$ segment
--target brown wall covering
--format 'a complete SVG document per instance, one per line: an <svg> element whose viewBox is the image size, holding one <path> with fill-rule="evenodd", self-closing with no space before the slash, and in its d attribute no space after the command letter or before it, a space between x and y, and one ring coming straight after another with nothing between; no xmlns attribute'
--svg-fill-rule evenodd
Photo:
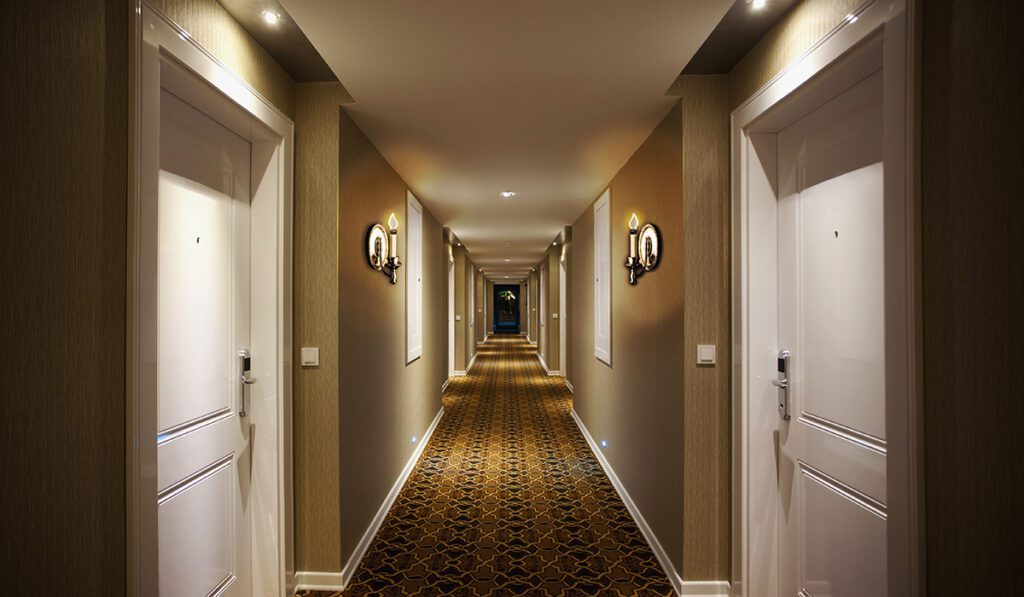
<svg viewBox="0 0 1024 597"><path fill-rule="evenodd" d="M407 186L343 109L341 115L340 136L338 257L339 261L339 353L340 371L339 416L341 555L346 562L414 450L413 436L420 440L441 406L440 390L447 376L447 331L446 327L447 273L443 229L424 207L423 252L423 355L407 365L406 360L406 267L399 270L398 285L392 285L389 279L366 264L365 235L372 223L385 222L392 211L399 220L399 254L407 263L406 234L400 231L408 224L406 205Z"/></svg>
<svg viewBox="0 0 1024 597"><path fill-rule="evenodd" d="M340 105L345 99L344 90L336 83L298 84L296 100L294 235L294 362L299 363L299 349L304 346L320 347L320 367L296 367L294 371L294 472L296 565L298 570L340 571L343 565L338 538L340 519L338 408L339 359L338 346L339 306L339 275L338 242Z"/></svg>
<svg viewBox="0 0 1024 597"><path fill-rule="evenodd" d="M296 85L290 77L245 31L224 9L216 0L154 0L153 5L181 27L196 41L247 82L260 94L275 105L289 118L295 118Z"/></svg>
<svg viewBox="0 0 1024 597"><path fill-rule="evenodd" d="M927 591L931 596L956 596L990 591L1011 595L1024 595L1024 568L1020 566L1021 496L1024 491L1024 460L1020 455L1020 433L1024 425L1024 404L1018 374L1024 355L1024 282L1020 227L1024 217L1020 194L1024 186L1023 153L1020 136L1024 128L1020 99L1024 93L1020 24L1024 15L1018 2L923 1L921 149L922 167L921 230L923 309Z"/></svg>
<svg viewBox="0 0 1024 597"><path fill-rule="evenodd" d="M678 570L683 565L683 477L684 457L683 360L690 356L681 341L684 324L684 262L682 150L682 111L677 103L611 182L612 367L594 357L594 260L593 206L587 208L573 226L573 288L572 317L581 324L573 327L573 363L574 407L595 439L609 441L604 453ZM651 221L660 227L664 246L659 269L644 276L636 286L630 286L623 263L628 252L626 223L634 210L643 222Z"/></svg>
<svg viewBox="0 0 1024 597"><path fill-rule="evenodd" d="M32 590L46 594L123 595L126 589L125 410L128 87L128 9L120 0L70 3L19 2L6 6L7 17L0 47L3 81L2 146L3 216L0 220L0 330L0 392L4 413L0 420L1 527L5 536L0 549L0 571L7 580L31 577Z"/></svg>
<svg viewBox="0 0 1024 597"><path fill-rule="evenodd" d="M730 444L731 440L730 347L730 192L729 169L720 165L729 163L728 76L681 76L684 240L683 256L684 286L683 362L684 416L683 434L684 450L684 546L683 577L692 580L728 579L730 571ZM716 344L717 364L713 366L696 366L696 348L697 344Z"/></svg>
<svg viewBox="0 0 1024 597"><path fill-rule="evenodd" d="M730 108L736 108L828 33L842 23L844 18L866 2L866 0L803 0L781 19L733 69L730 75Z"/></svg>

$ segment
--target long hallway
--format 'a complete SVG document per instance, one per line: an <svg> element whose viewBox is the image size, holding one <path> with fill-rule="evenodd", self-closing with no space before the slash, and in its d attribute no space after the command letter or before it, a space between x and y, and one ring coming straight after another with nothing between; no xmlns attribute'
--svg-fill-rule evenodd
<svg viewBox="0 0 1024 597"><path fill-rule="evenodd" d="M445 414L343 596L379 594L390 595L668 595L673 592L660 565L570 416L571 396L558 377L547 377L536 358L535 351L522 336L494 336L480 348L475 367L464 377L454 379L444 396ZM323 597L340 593L304 591L299 595Z"/></svg>

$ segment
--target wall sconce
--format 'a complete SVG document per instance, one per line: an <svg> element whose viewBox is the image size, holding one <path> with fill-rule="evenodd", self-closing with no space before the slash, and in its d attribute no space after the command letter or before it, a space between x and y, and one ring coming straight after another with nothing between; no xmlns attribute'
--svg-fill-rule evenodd
<svg viewBox="0 0 1024 597"><path fill-rule="evenodd" d="M657 228L653 224L648 223L638 230L639 220L634 212L629 221L629 256L624 264L629 270L629 283L635 286L639 277L645 272L650 271L656 268L658 261L660 246L660 234Z"/></svg>
<svg viewBox="0 0 1024 597"><path fill-rule="evenodd" d="M374 269L390 276L391 284L397 284L397 270L401 265L398 256L397 220L393 212L389 218L388 223L390 230L386 231L382 224L375 224L369 229L367 237L368 258L370 266Z"/></svg>

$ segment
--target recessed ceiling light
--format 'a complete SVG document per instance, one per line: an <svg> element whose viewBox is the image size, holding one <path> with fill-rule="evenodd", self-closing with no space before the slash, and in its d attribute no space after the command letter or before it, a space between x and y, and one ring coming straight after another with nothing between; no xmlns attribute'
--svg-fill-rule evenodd
<svg viewBox="0 0 1024 597"><path fill-rule="evenodd" d="M504 276L505 279L507 279L510 277L508 276Z"/></svg>
<svg viewBox="0 0 1024 597"><path fill-rule="evenodd" d="M758 10L764 8L766 4L766 0L750 0L751 6L753 9Z"/></svg>
<svg viewBox="0 0 1024 597"><path fill-rule="evenodd" d="M515 192L511 190L507 190L500 192L500 196L503 198L510 198L516 196Z"/></svg>
<svg viewBox="0 0 1024 597"><path fill-rule="evenodd" d="M272 25L277 25L281 19L281 15L280 14L270 10L264 10L262 14L264 20L267 24Z"/></svg>
<svg viewBox="0 0 1024 597"><path fill-rule="evenodd" d="M511 262L511 259L504 259L505 262Z"/></svg>

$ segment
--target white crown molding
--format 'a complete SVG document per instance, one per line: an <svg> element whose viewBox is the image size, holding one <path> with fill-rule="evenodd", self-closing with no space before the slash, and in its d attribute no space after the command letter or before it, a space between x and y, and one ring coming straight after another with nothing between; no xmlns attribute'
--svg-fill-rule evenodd
<svg viewBox="0 0 1024 597"><path fill-rule="evenodd" d="M583 436L636 523L639 529L647 541L678 596L730 597L730 583L726 581L684 581L674 567L666 552L623 485L575 410L573 409L570 414Z"/></svg>

